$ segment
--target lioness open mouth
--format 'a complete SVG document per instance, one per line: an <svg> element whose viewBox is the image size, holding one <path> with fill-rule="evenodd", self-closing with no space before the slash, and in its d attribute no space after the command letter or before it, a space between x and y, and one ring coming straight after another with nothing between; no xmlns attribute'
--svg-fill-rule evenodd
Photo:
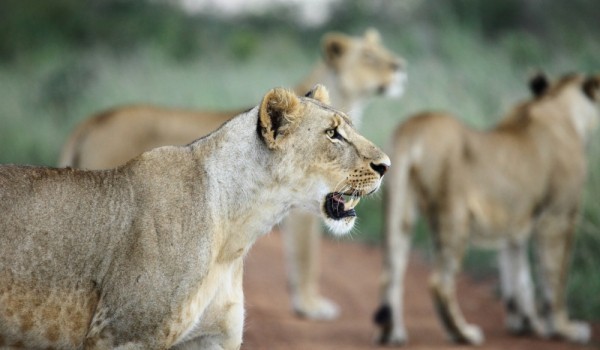
<svg viewBox="0 0 600 350"><path fill-rule="evenodd" d="M360 197L351 197L347 202L344 198L345 194L334 192L327 194L324 205L325 212L329 218L336 220L340 220L347 217L356 217L355 206L360 202Z"/></svg>

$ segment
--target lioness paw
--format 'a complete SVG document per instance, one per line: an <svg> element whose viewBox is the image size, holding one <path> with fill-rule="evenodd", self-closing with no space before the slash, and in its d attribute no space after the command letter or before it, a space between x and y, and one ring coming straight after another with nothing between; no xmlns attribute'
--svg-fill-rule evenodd
<svg viewBox="0 0 600 350"><path fill-rule="evenodd" d="M591 337L591 330L589 324L585 322L575 321L569 322L568 333L561 335L569 341L575 343L583 344L588 343Z"/></svg>
<svg viewBox="0 0 600 350"><path fill-rule="evenodd" d="M482 331L478 326L469 324L469 325L464 326L464 328L460 330L461 335L453 340L458 343L465 343L471 345L480 345L484 343L485 338Z"/></svg>
<svg viewBox="0 0 600 350"><path fill-rule="evenodd" d="M296 297L293 304L294 310L299 316L312 320L319 320L324 321L338 319L340 312L339 307L332 301L326 298L319 297L312 301L302 302Z"/></svg>

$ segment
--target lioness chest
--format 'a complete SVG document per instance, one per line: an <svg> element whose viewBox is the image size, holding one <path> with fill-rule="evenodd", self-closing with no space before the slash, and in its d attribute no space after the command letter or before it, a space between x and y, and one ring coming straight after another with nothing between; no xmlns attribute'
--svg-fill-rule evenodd
<svg viewBox="0 0 600 350"><path fill-rule="evenodd" d="M171 346L176 345L191 339L222 332L231 327L227 322L226 314L232 311L232 305L243 305L243 295L241 282L242 278L242 258L233 262L225 263L215 263L209 268L209 272L198 287L190 292L189 296L176 311L175 316L167 326L168 334L167 344ZM239 319L240 327L243 322L243 309L240 309Z"/></svg>

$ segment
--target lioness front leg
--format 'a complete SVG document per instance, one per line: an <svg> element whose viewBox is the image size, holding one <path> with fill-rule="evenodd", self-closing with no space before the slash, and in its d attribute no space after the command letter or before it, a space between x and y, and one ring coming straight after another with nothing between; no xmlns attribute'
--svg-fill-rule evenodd
<svg viewBox="0 0 600 350"><path fill-rule="evenodd" d="M458 343L466 343L474 345L482 344L484 340L483 334L479 327L467 323L460 309L456 296L456 291L455 278L460 269L461 263L467 244L467 239L466 235L454 230L446 230L440 231L434 230L434 236L436 251L434 270L430 280L430 286L435 306L442 322L452 340Z"/></svg>
<svg viewBox="0 0 600 350"><path fill-rule="evenodd" d="M547 216L539 220L539 227L536 237L536 250L540 268L540 280L542 288L542 293L545 300L542 312L552 334L570 341L580 343L587 343L592 334L588 323L577 321L570 321L565 300L565 294L570 258L575 231L575 213L571 216L563 218Z"/></svg>
<svg viewBox="0 0 600 350"><path fill-rule="evenodd" d="M244 298L242 286L243 278L243 259L239 258L234 264L230 273L230 277L224 280L218 291L216 296L203 316L199 328L203 331L197 337L186 342L179 344L171 349L178 350L235 350L241 347L242 342L244 319Z"/></svg>
<svg viewBox="0 0 600 350"><path fill-rule="evenodd" d="M84 344L84 349L87 350L146 350L153 349L160 350L164 349L156 346L156 344L150 344L143 342L128 342L124 344L119 345L115 345L110 335L107 336L108 332L103 332L103 334L95 337L87 338Z"/></svg>
<svg viewBox="0 0 600 350"><path fill-rule="evenodd" d="M286 219L282 227L284 239L288 270L289 282L293 308L298 315L315 320L331 320L337 318L339 314L339 308L335 303L320 295L319 289L320 261L319 257L322 232L319 220L314 214L295 209Z"/></svg>

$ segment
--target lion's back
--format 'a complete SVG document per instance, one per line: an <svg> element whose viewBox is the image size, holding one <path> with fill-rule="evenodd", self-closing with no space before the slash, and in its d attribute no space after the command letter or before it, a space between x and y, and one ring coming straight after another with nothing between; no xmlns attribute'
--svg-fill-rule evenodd
<svg viewBox="0 0 600 350"><path fill-rule="evenodd" d="M96 234L114 224L115 219L110 208L124 208L123 197L114 195L118 185L112 186L109 174L85 172L69 168L63 169L5 165L0 167L0 227L1 252L3 256L24 254L28 255L36 253L28 251L28 244L20 244L23 240L30 241L34 245L48 250L57 249L56 254L67 251L71 245L81 248Z"/></svg>
<svg viewBox="0 0 600 350"><path fill-rule="evenodd" d="M58 166L64 167L68 166L89 169L110 169L124 164L128 161L144 152L160 146L171 145L185 145L213 131L236 114L238 111L225 112L193 111L148 105L133 105L113 108L90 117L79 124L69 137L62 150Z"/></svg>

